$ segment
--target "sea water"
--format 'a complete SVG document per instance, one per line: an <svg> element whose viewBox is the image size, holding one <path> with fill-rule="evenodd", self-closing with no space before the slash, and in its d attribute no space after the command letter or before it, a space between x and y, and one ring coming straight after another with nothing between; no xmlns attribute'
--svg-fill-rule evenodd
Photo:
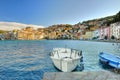
<svg viewBox="0 0 120 80"><path fill-rule="evenodd" d="M83 64L84 64L82 69L81 71L78 66L73 72L90 71L96 71L103 70L104 68L100 66L99 62L99 58L98 56L99 52L105 52L112 53L116 55L119 55L119 51L116 49L115 45L112 45L112 43L106 42L98 42L88 41L70 40L29 40L31 41L23 40L12 40L10 41L0 41L0 80L42 80L43 76L45 72L61 72L60 70L56 69L54 65L53 64L52 60L50 59L49 54L52 50L53 48L60 47L66 47L75 49L80 50L82 50L83 54Z"/></svg>

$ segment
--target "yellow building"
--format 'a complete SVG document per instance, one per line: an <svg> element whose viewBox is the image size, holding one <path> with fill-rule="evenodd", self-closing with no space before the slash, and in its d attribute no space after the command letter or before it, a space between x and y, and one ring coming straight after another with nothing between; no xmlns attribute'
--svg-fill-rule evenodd
<svg viewBox="0 0 120 80"><path fill-rule="evenodd" d="M94 27L90 27L90 31L93 31L99 28L98 26L92 26Z"/></svg>
<svg viewBox="0 0 120 80"><path fill-rule="evenodd" d="M17 32L17 39L20 40L38 40L46 38L45 37L44 29L41 28L40 30L40 28L36 30L35 30L31 27L27 27Z"/></svg>
<svg viewBox="0 0 120 80"><path fill-rule="evenodd" d="M23 40L23 35L25 34L21 31L18 31L17 38L19 40Z"/></svg>
<svg viewBox="0 0 120 80"><path fill-rule="evenodd" d="M84 39L92 39L93 35L93 31L86 31L85 36L84 34Z"/></svg>
<svg viewBox="0 0 120 80"><path fill-rule="evenodd" d="M36 30L34 39L37 40L44 39L45 35L43 32L37 31Z"/></svg>
<svg viewBox="0 0 120 80"><path fill-rule="evenodd" d="M54 31L55 32L52 32L48 34L50 40L51 39L56 39L58 34L58 33Z"/></svg>

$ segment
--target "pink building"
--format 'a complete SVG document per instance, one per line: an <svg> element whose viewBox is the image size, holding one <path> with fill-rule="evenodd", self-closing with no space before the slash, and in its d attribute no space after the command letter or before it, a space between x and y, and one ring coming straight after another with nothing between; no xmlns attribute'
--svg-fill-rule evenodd
<svg viewBox="0 0 120 80"><path fill-rule="evenodd" d="M99 29L100 33L99 31L100 35L99 38L102 39L104 39L104 28L102 27Z"/></svg>
<svg viewBox="0 0 120 80"><path fill-rule="evenodd" d="M104 39L106 35L107 39L110 39L110 27L106 26L108 27L105 26L102 26L100 29L100 39Z"/></svg>
<svg viewBox="0 0 120 80"><path fill-rule="evenodd" d="M110 39L110 26L109 28L108 26L104 28L104 36L107 36L108 39Z"/></svg>

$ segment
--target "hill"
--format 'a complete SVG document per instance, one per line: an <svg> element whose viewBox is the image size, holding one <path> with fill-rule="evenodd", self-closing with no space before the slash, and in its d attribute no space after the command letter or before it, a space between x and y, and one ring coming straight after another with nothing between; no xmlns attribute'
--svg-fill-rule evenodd
<svg viewBox="0 0 120 80"><path fill-rule="evenodd" d="M114 15L101 18L91 20L83 21L81 24L80 22L76 25L82 24L88 27L86 28L89 30L91 30L91 28L95 28L93 30L103 26L110 26L110 24L115 23L120 21L120 10L118 13Z"/></svg>
<svg viewBox="0 0 120 80"><path fill-rule="evenodd" d="M13 22L0 22L0 30L9 31L16 29L20 30L21 29L27 27L33 27L35 29L40 28L44 28L44 26L33 25L31 24L26 24Z"/></svg>

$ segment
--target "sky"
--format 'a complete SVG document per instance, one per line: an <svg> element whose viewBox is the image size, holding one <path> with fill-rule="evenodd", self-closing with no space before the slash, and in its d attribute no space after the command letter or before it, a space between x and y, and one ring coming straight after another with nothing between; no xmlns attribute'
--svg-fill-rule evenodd
<svg viewBox="0 0 120 80"><path fill-rule="evenodd" d="M80 22L93 19L109 16L114 15L120 11L120 0L0 0L0 23L1 21L8 22L15 22L27 24L41 25L47 27L56 24L78 24L76 23Z"/></svg>

